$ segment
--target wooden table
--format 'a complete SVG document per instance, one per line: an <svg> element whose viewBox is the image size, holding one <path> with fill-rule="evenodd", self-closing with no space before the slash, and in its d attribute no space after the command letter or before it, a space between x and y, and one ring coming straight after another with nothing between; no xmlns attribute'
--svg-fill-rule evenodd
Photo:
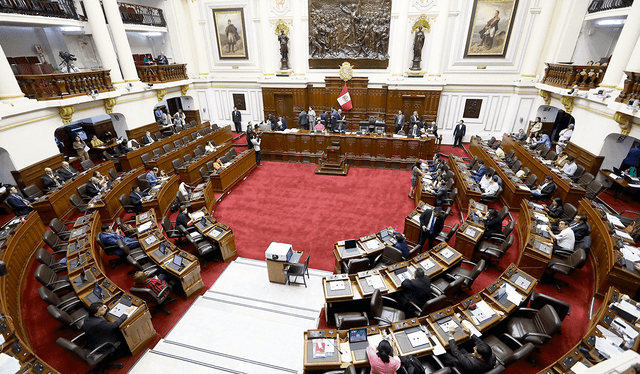
<svg viewBox="0 0 640 374"><path fill-rule="evenodd" d="M476 246L481 239L484 233L484 229L483 225L472 222L468 220L461 225L456 233L456 240L455 244L456 248L466 259L471 260L473 257Z"/></svg>
<svg viewBox="0 0 640 374"><path fill-rule="evenodd" d="M203 156L185 165L179 169L180 181L190 185L193 184L198 183L203 179L199 171L202 166L207 170L206 163L224 155L231 149L231 142L225 142L213 152ZM187 154L192 152L186 152L181 155Z"/></svg>
<svg viewBox="0 0 640 374"><path fill-rule="evenodd" d="M471 177L471 175L466 166L459 157L449 155L449 160L448 165L451 171L454 173L455 185L458 190L458 194L456 198L459 207L467 206L470 200L480 201L482 192L480 191L479 187Z"/></svg>
<svg viewBox="0 0 640 374"><path fill-rule="evenodd" d="M293 255L292 258L297 261L276 261L269 259L265 259L267 266L268 274L268 278L270 282L275 283L286 284L286 278L284 272L286 267L292 264L297 264L301 258L303 251L293 251Z"/></svg>
<svg viewBox="0 0 640 374"><path fill-rule="evenodd" d="M146 211L153 209L162 217L166 216L172 204L175 200L179 185L179 181L178 176L174 174L167 180L161 181L153 188L149 192L149 196L143 200L143 209Z"/></svg>
<svg viewBox="0 0 640 374"><path fill-rule="evenodd" d="M527 200L523 200L521 204L520 215L519 215L517 228L520 246L520 250L517 265L520 268L526 269L529 274L537 279L541 279L552 256L553 242L549 239L534 233L536 220L534 216L534 211ZM536 214L544 214L542 211Z"/></svg>
<svg viewBox="0 0 640 374"><path fill-rule="evenodd" d="M88 202L88 209L99 212L104 223L113 222L115 218L120 216L124 209L118 198L123 194L128 197L133 185L137 185L138 182L137 177L145 172L141 166L133 171L119 177L119 180L113 181L110 189L97 195Z"/></svg>
<svg viewBox="0 0 640 374"><path fill-rule="evenodd" d="M229 189L244 178L244 176L256 167L255 150L251 149L249 150L245 150L232 160L231 164L211 174L210 175L210 181L213 191L218 192L223 192Z"/></svg>
<svg viewBox="0 0 640 374"><path fill-rule="evenodd" d="M218 244L223 261L226 262L236 256L237 252L235 244L235 237L231 228L226 225L221 223L207 213L210 210L203 208L196 212L208 222L205 228L200 223L196 222L194 225L199 232L213 242Z"/></svg>

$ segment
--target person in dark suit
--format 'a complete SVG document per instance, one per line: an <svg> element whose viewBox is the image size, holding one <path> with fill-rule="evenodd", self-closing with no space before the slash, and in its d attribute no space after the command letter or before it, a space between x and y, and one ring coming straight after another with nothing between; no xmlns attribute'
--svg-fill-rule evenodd
<svg viewBox="0 0 640 374"><path fill-rule="evenodd" d="M403 291L398 300L398 303L400 307L408 316L414 314L411 312L415 309L411 305L412 302L421 308L431 297L430 278L421 267L416 269L414 279L409 280L409 279L403 281L402 284Z"/></svg>
<svg viewBox="0 0 640 374"><path fill-rule="evenodd" d="M396 115L394 119L395 127L395 132L397 133L401 130L403 130L405 121L405 117L401 110L399 110L397 115Z"/></svg>
<svg viewBox="0 0 640 374"><path fill-rule="evenodd" d="M338 121L342 119L341 118L338 112L335 108L336 107L332 107L330 122L330 129L332 132L336 131L336 130L338 126Z"/></svg>
<svg viewBox="0 0 640 374"><path fill-rule="evenodd" d="M417 111L414 111L412 116L410 118L410 122L409 124L411 129L412 127L413 129L414 125L418 125L419 128L421 125L421 121Z"/></svg>
<svg viewBox="0 0 640 374"><path fill-rule="evenodd" d="M455 328L451 327L448 335L450 348L450 352L443 355L445 363L448 367L455 366L461 373L470 374L481 374L493 369L496 363L496 358L490 346L474 335L470 335L475 345L473 353L468 353L464 350L460 350L457 346L454 338ZM463 327L463 330L468 334L470 334L469 328Z"/></svg>
<svg viewBox="0 0 640 374"><path fill-rule="evenodd" d="M581 241L589 234L587 223L587 216L580 214L575 216L573 221L569 224L569 228L574 232L574 237L576 242Z"/></svg>
<svg viewBox="0 0 640 374"><path fill-rule="evenodd" d="M445 183L439 183L435 189L434 205L438 206L442 205L445 201L447 197L448 193L448 190Z"/></svg>
<svg viewBox="0 0 640 374"><path fill-rule="evenodd" d="M241 112L236 109L238 108L234 106L232 113L232 120L235 126L236 131L237 133L241 133L242 132L241 123Z"/></svg>
<svg viewBox="0 0 640 374"><path fill-rule="evenodd" d="M531 199L540 199L550 197L556 189L556 185L553 181L553 177L548 174L545 178L544 182L538 185L537 188L531 191Z"/></svg>
<svg viewBox="0 0 640 374"><path fill-rule="evenodd" d="M35 199L28 197L24 197L18 192L16 187L11 187L9 190L9 194L5 200L9 205L16 215L23 216L29 214L33 209L31 202L35 201Z"/></svg>
<svg viewBox="0 0 640 374"><path fill-rule="evenodd" d="M89 197L93 197L99 194L102 189L96 177L91 177L86 185L86 193Z"/></svg>
<svg viewBox="0 0 640 374"><path fill-rule="evenodd" d="M287 125L286 121L281 114L280 116L279 114L278 119L275 123L275 131L283 131L287 129L288 128Z"/></svg>
<svg viewBox="0 0 640 374"><path fill-rule="evenodd" d="M272 122L272 124L276 122L276 118L275 117L272 113L268 113L267 117L270 122L271 124Z"/></svg>
<svg viewBox="0 0 640 374"><path fill-rule="evenodd" d="M301 129L304 130L308 130L309 128L309 124L307 112L303 108L300 113L298 119L298 123Z"/></svg>
<svg viewBox="0 0 640 374"><path fill-rule="evenodd" d="M559 197L555 197L552 201L550 205L544 208L546 215L549 220L549 222L553 224L557 223L558 219L562 216L564 212L562 199Z"/></svg>
<svg viewBox="0 0 640 374"><path fill-rule="evenodd" d="M61 168L57 170L57 174L65 181L67 181L73 178L79 174L80 173L76 170L71 166L70 166L68 162L64 161Z"/></svg>
<svg viewBox="0 0 640 374"><path fill-rule="evenodd" d="M188 214L188 211L186 206L185 205L181 205L179 209L179 212L176 218L175 226L176 228L180 225L181 225L185 228L193 227L193 223Z"/></svg>
<svg viewBox="0 0 640 374"><path fill-rule="evenodd" d="M498 216L498 212L494 209L489 209L486 217L483 221L484 226L485 230L483 234L483 238L488 238L494 234L498 234L502 232L502 220Z"/></svg>
<svg viewBox="0 0 640 374"><path fill-rule="evenodd" d="M64 181L56 174L52 171L52 169L48 167L44 169L45 173L45 174L41 179L45 188L49 190L52 190L61 187L64 183Z"/></svg>
<svg viewBox="0 0 640 374"><path fill-rule="evenodd" d="M148 193L144 192L141 191L139 186L138 185L134 185L129 195L129 199L131 204L135 207L136 213L140 213L144 211L144 209L142 205L142 197L148 195Z"/></svg>
<svg viewBox="0 0 640 374"><path fill-rule="evenodd" d="M127 312L130 313L134 306L131 307L116 320L112 322L107 321L104 317L109 309L101 302L94 302L89 307L89 314L85 319L82 327L85 333L86 342L85 340L84 348L90 351L94 350L104 343L111 343L115 344L121 342L120 347L116 349L114 345L106 345L98 350L98 353L105 354L117 352L125 352L126 345L119 327L128 317Z"/></svg>
<svg viewBox="0 0 640 374"><path fill-rule="evenodd" d="M156 141L157 140L153 137L151 135L149 131L147 131L145 135L141 138L143 145L150 144Z"/></svg>
<svg viewBox="0 0 640 374"><path fill-rule="evenodd" d="M410 129L408 134L406 135L409 136L416 138L421 136L421 132L417 124L414 124L412 128Z"/></svg>
<svg viewBox="0 0 640 374"><path fill-rule="evenodd" d="M430 130L436 138L438 138L438 134L437 132L438 128L436 122L434 121L431 122Z"/></svg>
<svg viewBox="0 0 640 374"><path fill-rule="evenodd" d="M427 209L420 215L420 221L421 229L419 239L419 244L422 245L422 251L429 250L434 246L434 241L443 228L444 224L444 217L442 217L442 210L440 207L436 207L432 210ZM428 239L428 246L425 248L424 244Z"/></svg>
<svg viewBox="0 0 640 374"><path fill-rule="evenodd" d="M465 125L463 120L460 120L458 124L456 126L453 133L454 138L454 142L453 147L458 147L463 148L462 143L462 138L465 136L466 132L466 125Z"/></svg>
<svg viewBox="0 0 640 374"><path fill-rule="evenodd" d="M111 225L107 224L101 225L101 232L99 235L99 239L107 246L116 246L118 240L122 240L130 249L140 248L140 242L136 239L127 237L119 234L112 231ZM119 250L120 249L116 249L106 254L111 255L117 255L122 257L126 257L126 254Z"/></svg>
<svg viewBox="0 0 640 374"><path fill-rule="evenodd" d="M477 182L475 183L480 183L481 180L485 173L486 173L487 169L485 165L483 160L478 160L478 163L481 165L477 170L473 172L473 176L471 177Z"/></svg>
<svg viewBox="0 0 640 374"><path fill-rule="evenodd" d="M247 128L245 135L247 142L248 149L253 149L253 145L251 141L251 140L253 136L253 130L251 127L251 122L249 122Z"/></svg>
<svg viewBox="0 0 640 374"><path fill-rule="evenodd" d="M320 117L322 124L326 127L329 122L328 117L326 111L327 110L323 110Z"/></svg>

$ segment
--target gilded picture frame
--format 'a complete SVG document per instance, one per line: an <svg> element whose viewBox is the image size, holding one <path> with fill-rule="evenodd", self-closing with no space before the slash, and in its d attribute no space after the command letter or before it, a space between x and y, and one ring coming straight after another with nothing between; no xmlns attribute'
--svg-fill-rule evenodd
<svg viewBox="0 0 640 374"><path fill-rule="evenodd" d="M464 58L505 58L512 31L518 4L518 0L474 0L466 43L464 53Z"/></svg>
<svg viewBox="0 0 640 374"><path fill-rule="evenodd" d="M218 57L221 59L248 59L248 52L244 14L243 8L225 8L223 9L212 9L218 50Z"/></svg>

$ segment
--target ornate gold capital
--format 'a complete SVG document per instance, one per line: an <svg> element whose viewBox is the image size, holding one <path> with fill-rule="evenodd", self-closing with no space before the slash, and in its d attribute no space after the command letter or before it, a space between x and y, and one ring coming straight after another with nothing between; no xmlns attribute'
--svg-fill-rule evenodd
<svg viewBox="0 0 640 374"><path fill-rule="evenodd" d="M182 85L180 88L181 92L181 96L185 96L190 87L190 85L188 84L186 85Z"/></svg>
<svg viewBox="0 0 640 374"><path fill-rule="evenodd" d="M563 96L560 101L564 105L566 113L571 113L573 109L574 106L573 101L574 97L572 96Z"/></svg>
<svg viewBox="0 0 640 374"><path fill-rule="evenodd" d="M421 14L413 25L411 31L411 33L415 33L418 28L423 27L428 32L430 32L431 26L429 21L431 17L427 17L425 14Z"/></svg>
<svg viewBox="0 0 640 374"><path fill-rule="evenodd" d="M629 134L632 127L632 118L630 115L620 112L616 112L613 117L614 121L616 121L619 125L621 130L621 134L625 135Z"/></svg>
<svg viewBox="0 0 640 374"><path fill-rule="evenodd" d="M280 34L280 30L284 30L284 34L287 35L289 35L290 31L289 26L285 20L279 19L276 23L275 32L276 36Z"/></svg>
<svg viewBox="0 0 640 374"><path fill-rule="evenodd" d="M549 105L551 100L551 95L549 91L544 90L540 90L539 92L539 96L543 98L545 105Z"/></svg>
<svg viewBox="0 0 640 374"><path fill-rule="evenodd" d="M71 122L72 122L72 118L73 114L75 111L74 107L72 105L70 106L60 107L59 110L59 114L62 119L63 123L63 124L67 124Z"/></svg>
<svg viewBox="0 0 640 374"><path fill-rule="evenodd" d="M340 65L339 75L342 80L346 82L350 80L353 76L353 66L348 62L343 62L341 66Z"/></svg>
<svg viewBox="0 0 640 374"><path fill-rule="evenodd" d="M109 114L113 113L113 109L114 107L117 103L117 98L109 98L105 100L104 101L105 112L108 114Z"/></svg>
<svg viewBox="0 0 640 374"><path fill-rule="evenodd" d="M158 102L159 102L163 101L164 96L166 95L167 91L166 89L159 89L156 91L157 95Z"/></svg>

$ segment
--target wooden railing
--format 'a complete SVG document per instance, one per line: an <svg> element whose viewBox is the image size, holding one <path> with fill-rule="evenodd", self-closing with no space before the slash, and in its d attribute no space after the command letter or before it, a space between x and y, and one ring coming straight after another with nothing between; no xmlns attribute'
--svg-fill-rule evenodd
<svg viewBox="0 0 640 374"><path fill-rule="evenodd" d="M586 90L598 87L603 78L606 71L606 64L581 65L563 64L556 64L546 63L545 75L541 83L564 88L571 88L577 85L580 90Z"/></svg>
<svg viewBox="0 0 640 374"><path fill-rule="evenodd" d="M86 18L78 15L73 0L40 0L36 1L30 0L0 0L0 12L5 13L15 13L19 14L43 16L49 17L66 18L78 20L85 20Z"/></svg>
<svg viewBox="0 0 640 374"><path fill-rule="evenodd" d="M137 66L136 67L138 75L141 81L147 83L160 83L176 81L188 79L186 68L186 64L173 64L169 65L159 65Z"/></svg>
<svg viewBox="0 0 640 374"><path fill-rule="evenodd" d="M93 90L100 92L106 92L115 90L112 85L109 70L98 70L89 72L67 73L36 75L17 75L16 78L24 94L29 98L40 100L52 100L84 95L88 94Z"/></svg>
<svg viewBox="0 0 640 374"><path fill-rule="evenodd" d="M588 13L593 13L602 11L622 8L629 7L633 4L633 0L592 0L588 8Z"/></svg>
<svg viewBox="0 0 640 374"><path fill-rule="evenodd" d="M640 72L632 72L624 71L627 77L624 83L624 87L621 94L614 100L618 102L627 103L631 99L640 100Z"/></svg>
<svg viewBox="0 0 640 374"><path fill-rule="evenodd" d="M118 3L123 23L130 24L136 24L161 27L166 27L166 22L164 18L162 9L155 8L134 4L122 3Z"/></svg>

